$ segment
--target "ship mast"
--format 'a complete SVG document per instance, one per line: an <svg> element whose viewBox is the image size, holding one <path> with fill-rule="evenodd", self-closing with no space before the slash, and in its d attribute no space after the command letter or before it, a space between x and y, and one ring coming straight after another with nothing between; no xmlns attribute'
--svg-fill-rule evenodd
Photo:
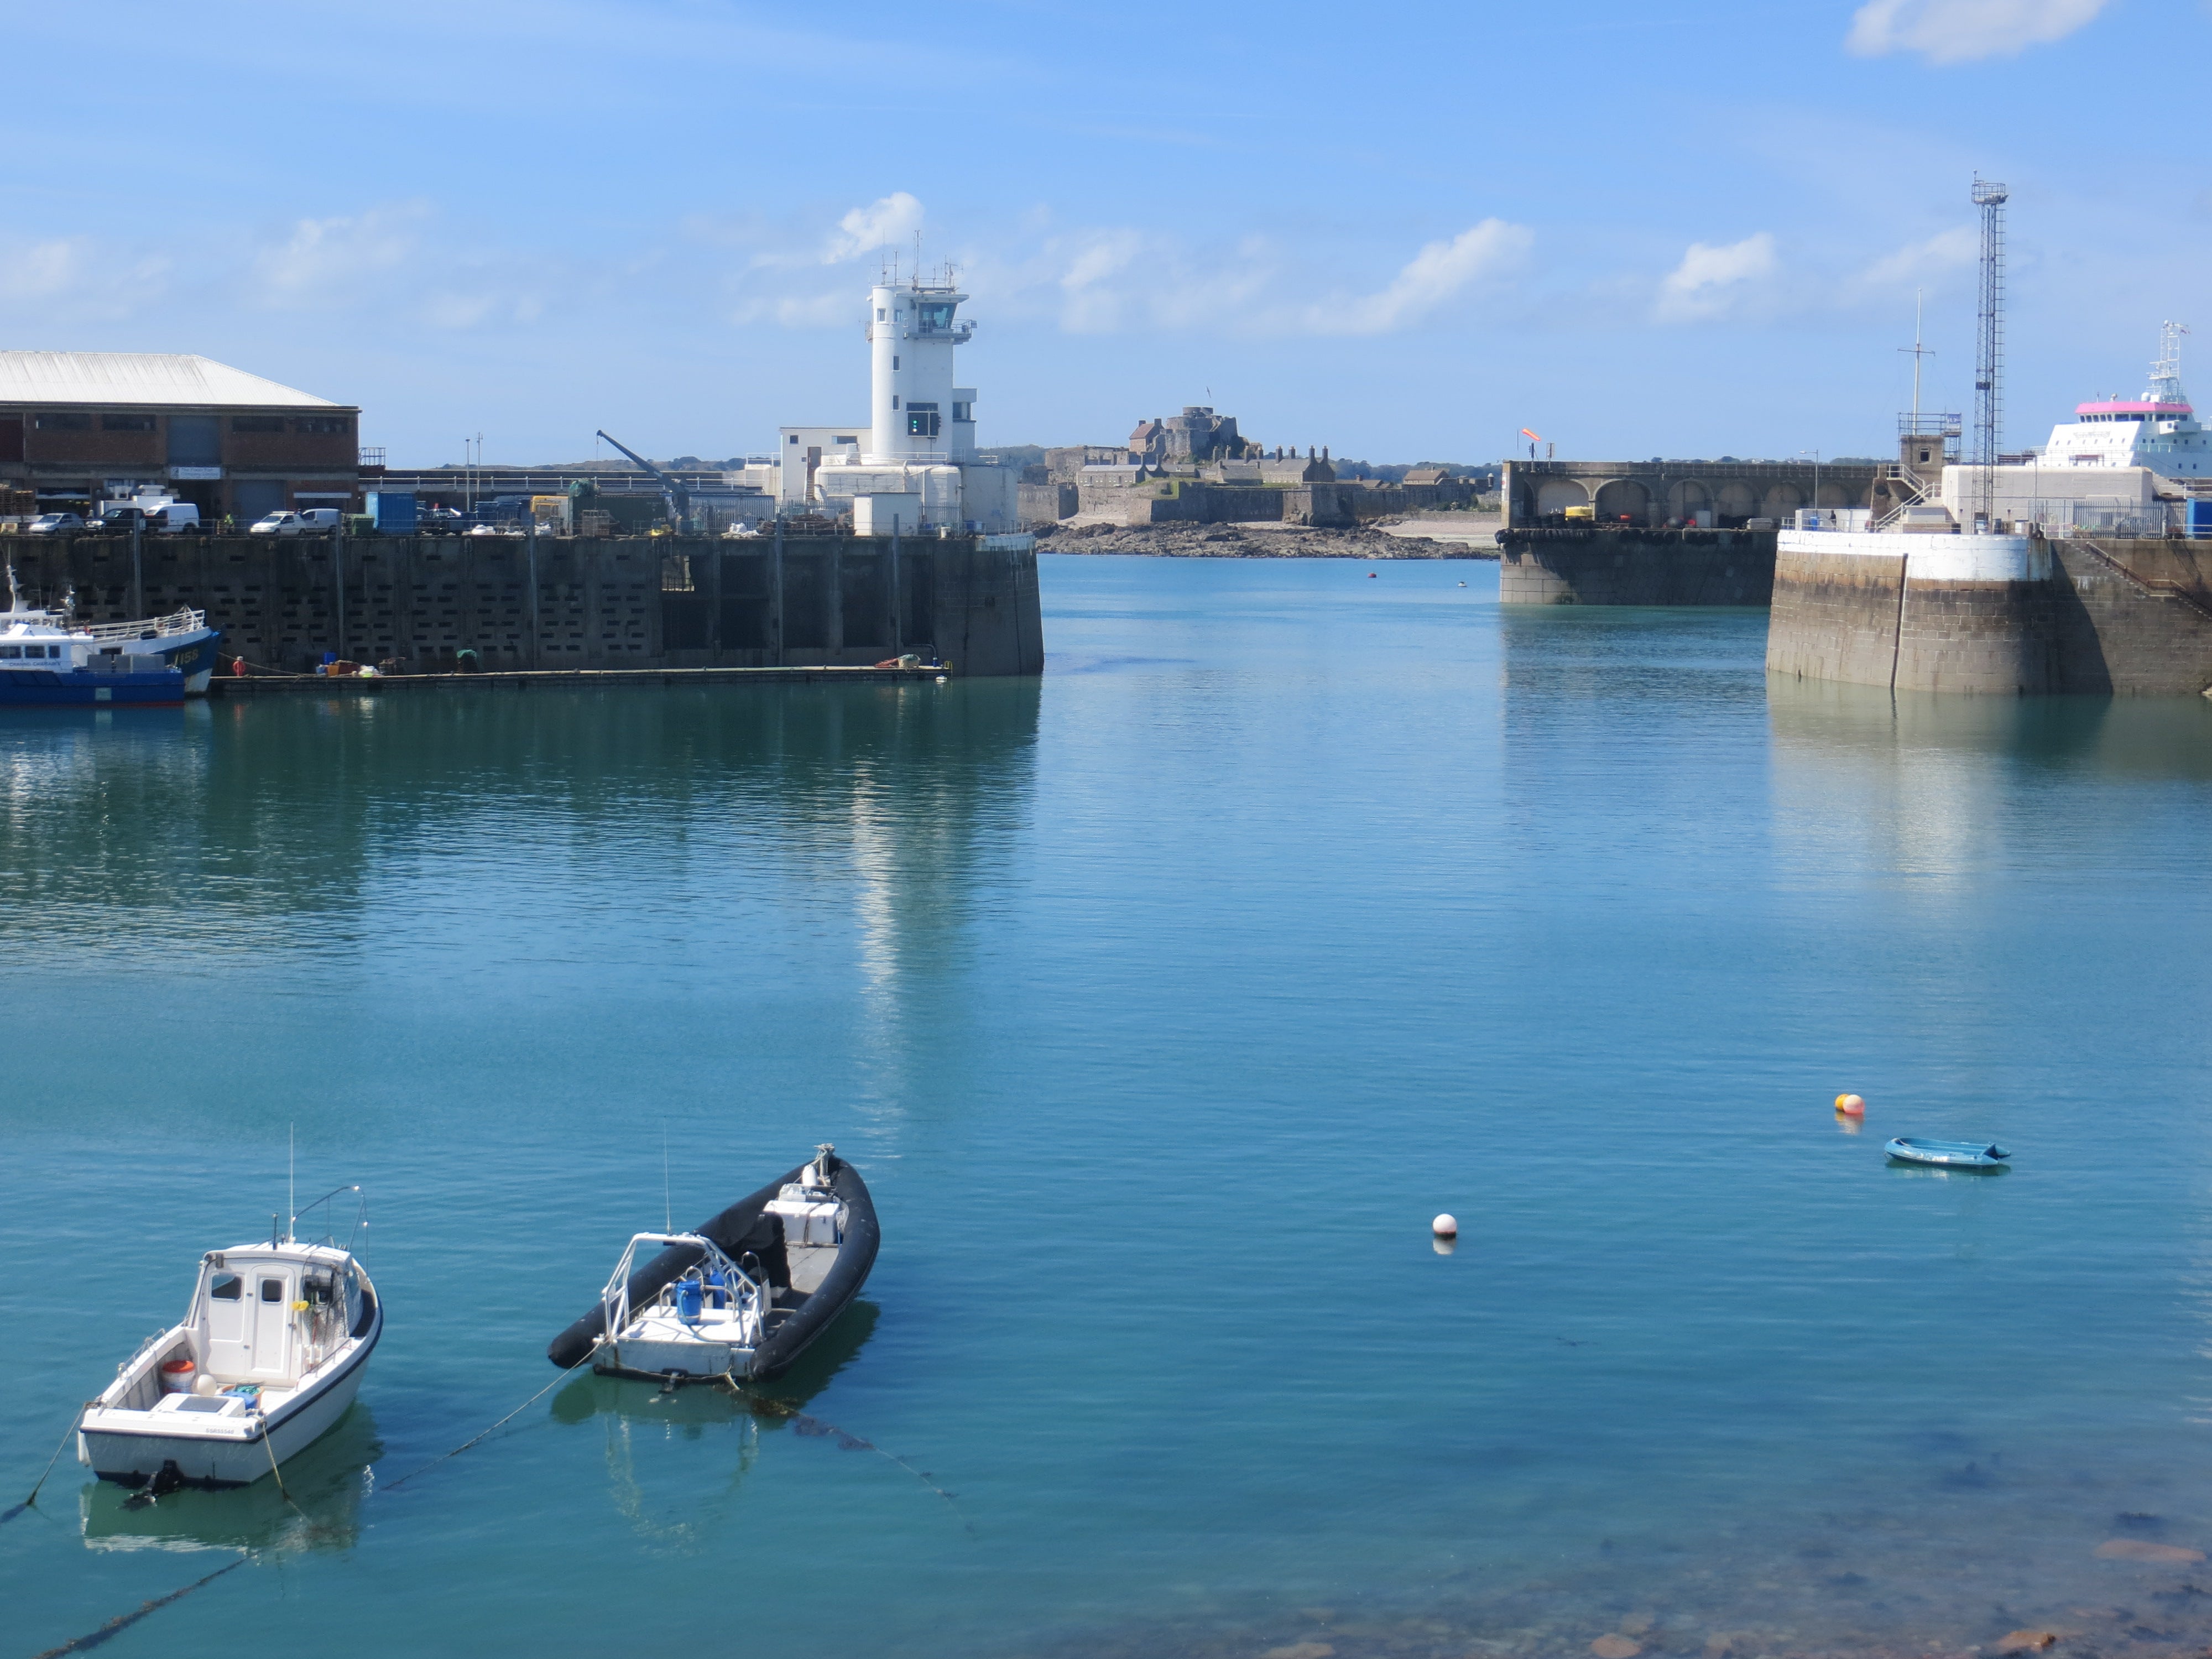
<svg viewBox="0 0 2212 1659"><path fill-rule="evenodd" d="M2179 377L2180 337L2190 331L2186 325L2170 320L2162 323L2159 356L2153 366L2145 400L2149 403L2176 404L2187 402Z"/></svg>

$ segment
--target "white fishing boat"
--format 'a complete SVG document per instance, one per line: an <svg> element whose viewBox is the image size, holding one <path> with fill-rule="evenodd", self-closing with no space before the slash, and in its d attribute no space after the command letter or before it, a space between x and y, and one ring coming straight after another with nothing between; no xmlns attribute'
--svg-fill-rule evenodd
<svg viewBox="0 0 2212 1659"><path fill-rule="evenodd" d="M269 1474L336 1425L349 1408L383 1327L383 1311L370 1278L349 1250L333 1243L309 1243L278 1231L270 1240L205 1254L184 1320L149 1339L80 1418L78 1459L104 1480L166 1492L183 1486L243 1486Z"/></svg>
<svg viewBox="0 0 2212 1659"><path fill-rule="evenodd" d="M69 600L58 611L24 604L13 565L7 567L9 606L0 613L0 703L170 702L206 692L216 663L219 631L207 627L204 611L186 608L161 617L98 624L79 623Z"/></svg>

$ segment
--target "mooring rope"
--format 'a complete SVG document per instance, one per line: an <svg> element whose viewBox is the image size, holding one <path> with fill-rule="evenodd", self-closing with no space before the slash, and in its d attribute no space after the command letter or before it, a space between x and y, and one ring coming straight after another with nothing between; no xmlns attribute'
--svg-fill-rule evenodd
<svg viewBox="0 0 2212 1659"><path fill-rule="evenodd" d="M470 1449L502 1427L558 1385L592 1356L588 1351L585 1356L561 1372L555 1379L512 1411L470 1439L379 1488L380 1492L392 1491L430 1469Z"/></svg>
<svg viewBox="0 0 2212 1659"><path fill-rule="evenodd" d="M11 1521L31 1507L58 1462L62 1451L74 1435L81 1420L83 1408L80 1407L36 1483L24 1500L0 1514L0 1525Z"/></svg>
<svg viewBox="0 0 2212 1659"><path fill-rule="evenodd" d="M304 1520L309 1519L306 1513L292 1498L283 1480L277 1461L274 1453L270 1425L264 1416L262 1421L261 1440L268 1455L277 1489L284 1500Z"/></svg>
<svg viewBox="0 0 2212 1659"><path fill-rule="evenodd" d="M733 1396L769 1413L792 1420L794 1429L802 1435L836 1436L841 1449L867 1449L900 1467L945 1502L971 1533L974 1528L951 1492L936 1484L933 1477L910 1462L836 1425L804 1412L787 1402L744 1389L726 1372L718 1380L726 1386Z"/></svg>
<svg viewBox="0 0 2212 1659"><path fill-rule="evenodd" d="M60 1656L82 1651L102 1645L121 1632L154 1613L246 1564L252 1557L241 1554L237 1559L166 1595L143 1602L137 1609L110 1620L94 1631L36 1655L36 1659L57 1659Z"/></svg>

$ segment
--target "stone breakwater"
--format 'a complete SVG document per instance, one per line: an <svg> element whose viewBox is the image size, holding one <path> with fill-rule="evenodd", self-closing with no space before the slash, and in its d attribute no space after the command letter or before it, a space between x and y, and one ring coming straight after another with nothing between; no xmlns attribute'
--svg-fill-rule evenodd
<svg viewBox="0 0 2212 1659"><path fill-rule="evenodd" d="M2192 695L2212 689L2212 552L2203 543L1998 536L1899 536L1781 532L1776 562L1767 659L1770 673L1912 690L2012 695L2057 692L2156 696Z"/></svg>
<svg viewBox="0 0 2212 1659"><path fill-rule="evenodd" d="M1472 542L1440 540L1425 533L1395 534L1371 526L1353 529L1253 527L1228 524L1129 526L1098 524L1050 526L1038 532L1037 550L1048 553L1142 555L1149 556L1250 558L1340 558L1371 561L1418 559L1494 559L1498 556L1487 526L1468 532L1478 538Z"/></svg>

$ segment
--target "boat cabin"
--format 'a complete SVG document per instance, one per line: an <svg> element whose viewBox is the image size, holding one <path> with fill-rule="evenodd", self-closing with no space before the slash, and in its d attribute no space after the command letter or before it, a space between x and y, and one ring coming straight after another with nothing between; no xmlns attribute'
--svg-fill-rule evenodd
<svg viewBox="0 0 2212 1659"><path fill-rule="evenodd" d="M308 1382L368 1318L370 1297L351 1258L343 1250L289 1241L209 1253L204 1257L191 1305L183 1322L164 1334L163 1352L114 1407L121 1409L238 1415L257 1409L266 1412Z"/></svg>

